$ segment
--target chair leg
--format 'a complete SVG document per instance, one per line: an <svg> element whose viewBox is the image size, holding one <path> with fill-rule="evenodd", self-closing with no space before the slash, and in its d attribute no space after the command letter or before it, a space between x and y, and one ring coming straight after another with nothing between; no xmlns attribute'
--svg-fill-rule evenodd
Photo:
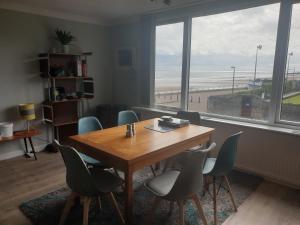
<svg viewBox="0 0 300 225"><path fill-rule="evenodd" d="M217 204L216 199L217 195L216 190L216 177L213 177L213 198L214 214L214 225L217 225Z"/></svg>
<svg viewBox="0 0 300 225"><path fill-rule="evenodd" d="M102 209L101 198L99 195L98 197L97 200L98 198L99 209L101 210Z"/></svg>
<svg viewBox="0 0 300 225"><path fill-rule="evenodd" d="M150 167L152 172L155 177L156 175L155 170L152 164Z"/></svg>
<svg viewBox="0 0 300 225"><path fill-rule="evenodd" d="M209 191L209 177L206 175L204 175L204 179L202 180L204 180L204 184L202 196L204 197L207 191L208 193Z"/></svg>
<svg viewBox="0 0 300 225"><path fill-rule="evenodd" d="M147 224L151 225L154 223L152 223L155 212L156 209L161 201L161 199L156 197L152 206L149 213L147 220Z"/></svg>
<svg viewBox="0 0 300 225"><path fill-rule="evenodd" d="M83 197L83 225L88 225L89 214L89 210L91 201L91 197Z"/></svg>
<svg viewBox="0 0 300 225"><path fill-rule="evenodd" d="M123 217L117 202L115 198L113 193L111 191L109 194L111 199L112 199L113 204L118 214L120 220L122 224L125 224L125 221Z"/></svg>
<svg viewBox="0 0 300 225"><path fill-rule="evenodd" d="M166 171L171 163L171 159L166 159L164 166L162 173L163 171L163 173L166 172Z"/></svg>
<svg viewBox="0 0 300 225"><path fill-rule="evenodd" d="M172 201L170 201L169 214L170 216L172 214L174 207L174 202Z"/></svg>
<svg viewBox="0 0 300 225"><path fill-rule="evenodd" d="M73 191L69 197L68 197L63 210L62 214L60 218L59 225L63 225L64 224L67 217L72 207L74 206L76 198L78 195L74 192Z"/></svg>
<svg viewBox="0 0 300 225"><path fill-rule="evenodd" d="M231 200L232 201L235 212L237 212L237 207L233 196L229 181L227 177L228 176L224 176L225 183L228 189Z"/></svg>
<svg viewBox="0 0 300 225"><path fill-rule="evenodd" d="M203 209L200 201L197 195L198 194L196 194L192 196L192 198L196 205L197 206L200 217L202 220L204 225L208 225Z"/></svg>
<svg viewBox="0 0 300 225"><path fill-rule="evenodd" d="M178 201L179 211L179 225L185 225L184 218L184 202L182 201Z"/></svg>

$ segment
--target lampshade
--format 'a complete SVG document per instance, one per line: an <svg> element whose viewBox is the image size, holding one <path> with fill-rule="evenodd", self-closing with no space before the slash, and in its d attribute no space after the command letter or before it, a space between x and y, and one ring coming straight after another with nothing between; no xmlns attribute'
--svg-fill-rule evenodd
<svg viewBox="0 0 300 225"><path fill-rule="evenodd" d="M25 104L20 104L19 107L19 111L20 115L22 118L23 119L28 121L33 120L36 118L35 113L34 104L32 103L27 103Z"/></svg>

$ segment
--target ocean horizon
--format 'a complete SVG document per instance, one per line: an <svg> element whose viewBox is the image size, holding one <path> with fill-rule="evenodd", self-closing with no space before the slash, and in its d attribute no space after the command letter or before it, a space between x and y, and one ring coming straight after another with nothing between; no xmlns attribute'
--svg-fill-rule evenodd
<svg viewBox="0 0 300 225"><path fill-rule="evenodd" d="M190 89L208 90L217 89L227 89L232 87L233 79L233 71L190 71ZM181 85L181 72L175 71L157 70L155 76L155 87L160 91L171 89L175 90L176 88L180 89ZM235 88L244 88L248 87L249 83L254 79L254 71L236 71L235 76ZM257 71L256 75L256 79L266 80L265 79L272 80L272 71Z"/></svg>

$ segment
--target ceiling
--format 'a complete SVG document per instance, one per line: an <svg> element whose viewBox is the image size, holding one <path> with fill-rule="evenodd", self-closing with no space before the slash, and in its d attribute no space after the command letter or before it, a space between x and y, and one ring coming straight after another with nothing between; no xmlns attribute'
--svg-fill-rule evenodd
<svg viewBox="0 0 300 225"><path fill-rule="evenodd" d="M149 0L0 0L0 8L3 8L32 13L50 16L62 17L96 23L103 24L109 24L118 23L123 20L158 11L162 11L194 4L205 2L211 0L173 0L170 6L165 5L162 0L155 0L152 2Z"/></svg>

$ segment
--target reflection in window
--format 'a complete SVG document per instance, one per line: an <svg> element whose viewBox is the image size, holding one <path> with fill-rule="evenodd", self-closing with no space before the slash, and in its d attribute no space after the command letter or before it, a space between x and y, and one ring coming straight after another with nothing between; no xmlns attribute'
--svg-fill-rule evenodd
<svg viewBox="0 0 300 225"><path fill-rule="evenodd" d="M285 83L284 83L282 100L281 109L281 119L283 120L300 122L300 4L295 4L293 7L293 11L291 27L290 34L289 49L287 58L287 62L285 78Z"/></svg>

